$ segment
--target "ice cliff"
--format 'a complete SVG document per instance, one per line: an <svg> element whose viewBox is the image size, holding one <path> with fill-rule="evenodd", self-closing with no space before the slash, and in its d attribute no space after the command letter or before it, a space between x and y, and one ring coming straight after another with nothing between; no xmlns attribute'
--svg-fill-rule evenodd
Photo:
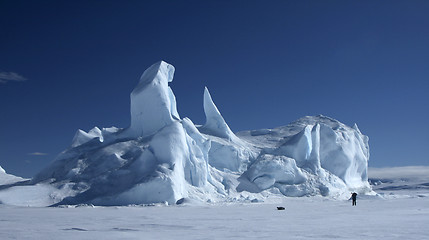
<svg viewBox="0 0 429 240"><path fill-rule="evenodd" d="M168 85L173 79L175 68L171 65L162 61L151 66L144 72L135 88L131 93L131 122L128 128L94 128L88 132L78 129L70 147L63 152L48 166L34 177L30 184L35 185L47 184L55 189L55 198L49 204L80 204L117 205L163 203L173 204L185 201L236 201L252 199L262 199L273 194L289 196L305 196L320 195L338 198L346 198L351 190L366 193L371 191L368 183L367 168L369 157L368 138L360 132L357 126L349 127L334 119L323 116L307 116L283 127L233 133L217 108L207 88L204 89L203 103L206 122L203 126L195 125L189 118L180 118L176 104L176 99L172 90Z"/></svg>

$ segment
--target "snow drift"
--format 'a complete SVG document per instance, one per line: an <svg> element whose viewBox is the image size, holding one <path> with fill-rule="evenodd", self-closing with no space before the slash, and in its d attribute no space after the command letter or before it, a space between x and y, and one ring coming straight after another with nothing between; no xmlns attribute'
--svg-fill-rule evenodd
<svg viewBox="0 0 429 240"><path fill-rule="evenodd" d="M35 176L31 181L30 186L48 185L55 190L55 198L45 204L78 204L119 205L161 203L176 204L187 200L210 201L235 201L264 198L273 194L281 194L287 196L303 196L320 195L345 199L351 190L366 193L371 191L368 181L367 168L369 157L368 138L361 133L356 125L352 129L336 120L323 116L305 117L283 127L242 132L234 134L229 127L216 106L207 88L204 91L204 110L207 122L202 126L196 125L188 118L180 118L176 104L176 99L172 90L167 84L173 80L175 68L162 60L148 68L131 94L131 125L127 128L94 128L88 132L78 130L69 148L63 152L46 168Z"/></svg>

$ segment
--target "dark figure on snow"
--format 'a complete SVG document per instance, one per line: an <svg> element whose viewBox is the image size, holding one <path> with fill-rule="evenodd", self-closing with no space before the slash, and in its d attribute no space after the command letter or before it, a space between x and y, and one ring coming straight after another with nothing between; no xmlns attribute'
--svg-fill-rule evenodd
<svg viewBox="0 0 429 240"><path fill-rule="evenodd" d="M356 205L356 201L357 193L353 192L351 197L352 199L352 206L355 206Z"/></svg>

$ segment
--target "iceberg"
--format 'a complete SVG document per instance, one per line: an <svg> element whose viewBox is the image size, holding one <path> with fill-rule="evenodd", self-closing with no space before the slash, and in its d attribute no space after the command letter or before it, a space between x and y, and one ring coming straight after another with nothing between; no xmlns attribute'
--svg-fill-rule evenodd
<svg viewBox="0 0 429 240"><path fill-rule="evenodd" d="M24 186L15 186L6 193L0 190L0 200L13 204L13 193L19 193L20 199L19 204L28 205L37 201L37 206L46 205L65 205L86 204L109 205L150 204L156 203L177 204L189 201L206 201L213 202L262 200L272 195L281 195L294 197L319 195L345 199L351 190L364 194L371 194L367 173L369 154L368 137L362 134L357 126L349 127L334 119L320 115L304 117L286 126L273 129L265 129L246 131L235 133L231 130L213 100L207 88L204 89L203 102L206 121L204 125L196 125L188 118L180 118L177 108L175 95L169 85L173 80L175 68L163 60L146 69L130 96L130 126L126 128L101 128L95 127L89 131L78 130L73 139L70 147L58 155L55 160L35 176ZM22 192L39 194L25 194L26 200L22 198ZM33 187L44 191L28 191ZM46 193L46 197L40 197L41 193Z"/></svg>

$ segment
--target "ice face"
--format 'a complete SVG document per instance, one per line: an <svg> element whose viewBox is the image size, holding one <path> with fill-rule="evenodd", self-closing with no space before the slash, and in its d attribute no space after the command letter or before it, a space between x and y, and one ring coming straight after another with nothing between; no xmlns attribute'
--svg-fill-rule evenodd
<svg viewBox="0 0 429 240"><path fill-rule="evenodd" d="M150 141L147 149L149 157L141 156L140 161L144 162L148 161L152 161L151 165L148 169L153 169L152 172L148 172L149 177L131 189L126 191L119 196L120 200L124 195L129 200L128 204L137 202L140 203L167 202L171 204L175 203L177 200L187 196L187 184L185 180L185 175L184 171L186 162L190 157L185 132L182 126L179 122L174 122L160 130ZM148 166L143 165L136 173L138 176L140 171L145 172ZM134 169L129 170L134 171Z"/></svg>
<svg viewBox="0 0 429 240"><path fill-rule="evenodd" d="M138 84L132 92L131 95L131 125L129 130L129 134L134 137L152 135L165 126L170 124L174 121L179 118L177 110L175 97L172 91L168 85L173 79L175 67L163 61L160 61L147 69L142 75Z"/></svg>
<svg viewBox="0 0 429 240"><path fill-rule="evenodd" d="M367 171L369 154L369 147L367 141L367 137L362 135L361 133L349 127L336 130L336 131L326 126L322 126L320 133L321 144L320 159L322 167L340 178L350 187L359 187L368 181Z"/></svg>
<svg viewBox="0 0 429 240"><path fill-rule="evenodd" d="M297 134L292 137L287 141L280 147L274 152L277 154L287 156L295 159L297 164L300 168L304 168L311 172L316 173L319 168L320 170L319 148L320 150L320 138L318 137L320 129L320 126L317 124L313 126L309 125L305 126L303 130Z"/></svg>
<svg viewBox="0 0 429 240"><path fill-rule="evenodd" d="M275 183L277 183L289 185L300 184L306 181L308 179L306 177L296 165L295 160L284 156L277 156L266 154L262 154L255 163L252 164L246 174L250 181L254 183L262 190L264 190L273 187Z"/></svg>
<svg viewBox="0 0 429 240"><path fill-rule="evenodd" d="M185 176L186 181L193 186L200 187L204 186L210 178L209 165L209 156L208 154L211 147L211 141L203 136L198 130L189 118L184 118L182 122L183 127L186 133L186 141L189 153L189 156L185 160L185 164L184 168Z"/></svg>
<svg viewBox="0 0 429 240"><path fill-rule="evenodd" d="M324 190L324 194L329 194L329 191L336 191L345 187L351 190L358 189L369 189L367 173L367 169L369 157L369 152L368 137L363 135L356 126L352 128L345 125L336 120L323 116L316 116L312 117L305 117L285 127L270 130L263 134L253 135L250 131L246 137L249 142L256 143L263 145L262 152L269 153L278 156L285 156L293 159L296 163L297 167L303 170L307 173L307 177L315 179L320 185L329 186ZM313 187L306 186L305 189L311 194ZM269 146L273 142L281 143ZM342 180L343 184L337 182ZM285 136L282 138L278 136Z"/></svg>
<svg viewBox="0 0 429 240"><path fill-rule="evenodd" d="M211 147L209 151L209 161L210 165L222 171L228 170L241 173L245 171L251 159L258 155L252 149L241 142L230 141L226 141L223 139L219 139L214 137L210 137L211 141Z"/></svg>

